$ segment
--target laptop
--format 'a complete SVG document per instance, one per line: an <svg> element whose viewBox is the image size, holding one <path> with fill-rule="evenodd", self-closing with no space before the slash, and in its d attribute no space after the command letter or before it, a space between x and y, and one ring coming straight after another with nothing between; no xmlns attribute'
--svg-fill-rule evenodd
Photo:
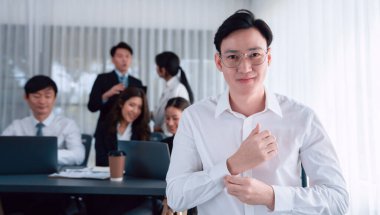
<svg viewBox="0 0 380 215"><path fill-rule="evenodd" d="M130 176L143 178L158 179L165 180L169 165L170 161L170 156L168 146L166 143L151 141L118 141L118 150L126 152L125 175Z"/></svg>
<svg viewBox="0 0 380 215"><path fill-rule="evenodd" d="M58 153L57 146L57 137L45 136L0 136L0 175L19 174L46 174L56 172L58 167L57 154Z"/></svg>

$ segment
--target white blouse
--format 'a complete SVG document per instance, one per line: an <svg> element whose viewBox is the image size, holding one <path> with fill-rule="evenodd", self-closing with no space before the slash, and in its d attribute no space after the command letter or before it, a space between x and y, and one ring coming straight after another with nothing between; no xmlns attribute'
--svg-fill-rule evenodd
<svg viewBox="0 0 380 215"><path fill-rule="evenodd" d="M187 90L185 86L182 84L177 76L173 76L170 80L166 82L166 87L163 92L155 109L153 115L153 119L155 123L156 127L158 124L160 127L164 127L165 121L164 123L165 115L165 108L167 103L169 99L176 97L182 97L187 100L189 101L189 95Z"/></svg>
<svg viewBox="0 0 380 215"><path fill-rule="evenodd" d="M132 132L132 123L129 123L127 127L123 133L121 135L118 131L117 134L117 139L120 140L127 141L131 140ZM118 123L117 126L117 132L119 127L120 127L120 123Z"/></svg>

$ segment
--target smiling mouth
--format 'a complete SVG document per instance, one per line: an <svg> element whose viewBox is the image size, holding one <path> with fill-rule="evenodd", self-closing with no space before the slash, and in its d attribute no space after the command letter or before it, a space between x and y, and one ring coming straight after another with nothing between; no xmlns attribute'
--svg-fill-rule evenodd
<svg viewBox="0 0 380 215"><path fill-rule="evenodd" d="M255 77L245 77L243 78L238 78L237 81L242 82L243 82L255 79Z"/></svg>

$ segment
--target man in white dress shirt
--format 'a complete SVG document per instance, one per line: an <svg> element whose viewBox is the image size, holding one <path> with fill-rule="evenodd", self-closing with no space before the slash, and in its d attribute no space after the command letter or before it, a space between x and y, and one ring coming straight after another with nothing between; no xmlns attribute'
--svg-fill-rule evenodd
<svg viewBox="0 0 380 215"><path fill-rule="evenodd" d="M218 52L215 55L215 62L218 69L223 75L228 85L228 90L219 96L206 99L191 106L184 111L175 137L169 170L167 176L167 187L166 192L169 206L178 212L197 206L199 214L250 214L254 215L269 214L345 214L348 209L349 200L345 181L342 175L337 156L328 136L314 112L309 108L287 97L270 92L264 85L265 77L272 59L270 45L272 41L272 33L268 25L263 20L255 19L251 11L239 10L224 21L215 35L214 43ZM305 188L301 187L301 162L309 178L309 187Z"/></svg>
<svg viewBox="0 0 380 215"><path fill-rule="evenodd" d="M80 129L74 121L63 116L55 115L53 112L57 94L57 87L54 81L49 77L42 75L37 75L28 80L24 87L25 93L25 100L31 109L32 115L24 118L15 120L3 131L2 135L5 136L55 136L58 138L58 165L78 165L83 162L85 155L85 150L81 140L81 136Z"/></svg>

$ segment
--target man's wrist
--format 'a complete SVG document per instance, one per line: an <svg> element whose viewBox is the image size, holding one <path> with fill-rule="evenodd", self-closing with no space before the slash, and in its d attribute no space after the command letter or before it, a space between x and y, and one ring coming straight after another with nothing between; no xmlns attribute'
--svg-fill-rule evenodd
<svg viewBox="0 0 380 215"><path fill-rule="evenodd" d="M272 186L268 185L269 189L268 187L268 195L267 195L268 197L266 205L268 209L270 209L272 211L274 210L275 204L275 197L274 190Z"/></svg>
<svg viewBox="0 0 380 215"><path fill-rule="evenodd" d="M235 175L239 174L239 173L236 168L235 162L233 156L232 156L228 158L226 162L227 168L231 175Z"/></svg>

